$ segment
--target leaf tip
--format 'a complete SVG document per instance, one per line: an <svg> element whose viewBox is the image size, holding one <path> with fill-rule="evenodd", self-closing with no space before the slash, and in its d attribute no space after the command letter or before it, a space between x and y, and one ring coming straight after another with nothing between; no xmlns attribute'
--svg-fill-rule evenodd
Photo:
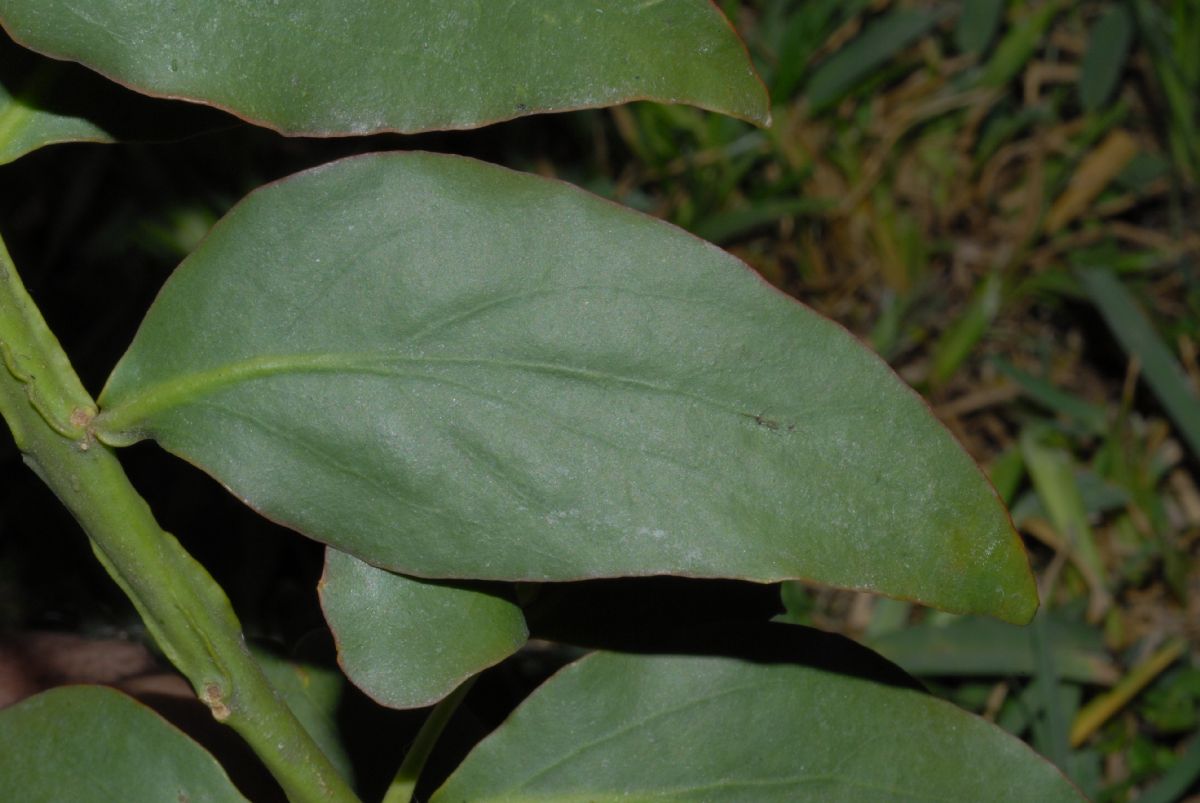
<svg viewBox="0 0 1200 803"><path fill-rule="evenodd" d="M1011 624L1024 626L1032 621L1040 606L1039 593L1034 575L1026 552L1019 536L1013 530L1013 540L1015 544L1008 566L1005 570L1002 584L998 587L999 597L998 604L982 612Z"/></svg>

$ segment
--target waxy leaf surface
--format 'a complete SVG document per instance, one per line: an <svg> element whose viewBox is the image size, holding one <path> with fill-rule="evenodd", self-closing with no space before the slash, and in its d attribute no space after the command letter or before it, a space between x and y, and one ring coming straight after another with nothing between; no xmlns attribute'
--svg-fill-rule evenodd
<svg viewBox="0 0 1200 803"><path fill-rule="evenodd" d="M116 446L149 437L209 472L263 514L375 565L421 577L535 581L659 574L775 580L801 578L911 598L953 610L1027 621L1037 600L1023 549L990 485L916 394L846 331L772 289L735 258L679 230L563 184L455 157L394 153L356 158L313 170L254 193L231 212L169 279L101 395L97 434Z"/></svg>
<svg viewBox="0 0 1200 803"><path fill-rule="evenodd" d="M478 745L433 797L432 802L664 800L798 801L976 800L1048 803L1085 800L1058 771L1015 738L983 720L924 693L796 665L751 663L728 658L685 656L644 656L596 653L564 669L538 689L504 724Z"/></svg>
<svg viewBox="0 0 1200 803"><path fill-rule="evenodd" d="M47 55L79 62L146 94L202 101L285 133L318 135L467 128L528 114L610 105L640 99L690 104L759 122L768 120L767 95L735 33L710 0L606 0L602 3L573 0L362 0L270 0L263 2L230 2L226 0L7 0L0 9L0 22L17 41Z"/></svg>
<svg viewBox="0 0 1200 803"><path fill-rule="evenodd" d="M209 753L148 708L117 691L97 686L66 686L38 694L0 712L0 774L4 799L26 803L110 803L114 801L244 801L217 761Z"/></svg>
<svg viewBox="0 0 1200 803"><path fill-rule="evenodd" d="M171 140L238 123L220 112L190 104L157 100L126 90L82 67L45 58L15 44L0 30L0 166L42 147L65 142L91 142L106 143L121 140Z"/></svg>
<svg viewBox="0 0 1200 803"><path fill-rule="evenodd" d="M413 708L432 705L453 691L462 681L518 651L529 635L521 609L513 602L483 590L417 579L381 570L334 549L327 549L325 570L319 587L322 606L337 644L340 665L352 682L376 701L393 708Z"/></svg>

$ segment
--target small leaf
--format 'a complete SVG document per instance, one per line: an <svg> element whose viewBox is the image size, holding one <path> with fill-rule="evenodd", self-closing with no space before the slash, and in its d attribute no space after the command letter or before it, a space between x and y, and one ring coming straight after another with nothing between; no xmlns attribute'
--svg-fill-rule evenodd
<svg viewBox="0 0 1200 803"><path fill-rule="evenodd" d="M725 658L686 656L641 656L597 653L565 668L536 691L500 728L480 743L432 798L433 803L552 800L889 800L1080 801L1084 799L1061 774L1017 739L946 702L919 692L796 665L751 663Z"/></svg>
<svg viewBox="0 0 1200 803"><path fill-rule="evenodd" d="M1134 21L1128 9L1121 4L1113 4L1093 26L1090 36L1088 47L1081 65L1081 77L1079 87L1081 102L1086 111L1093 112L1098 110L1109 100L1125 67L1133 37Z"/></svg>
<svg viewBox="0 0 1200 803"><path fill-rule="evenodd" d="M640 99L691 104L765 124L769 117L766 94L741 43L719 11L708 0L609 0L602 4L583 4L573 0L515 0L502 4L465 0L362 0L351 7L341 0L293 0L247 3L216 0L9 0L0 11L0 23L20 42L52 57L77 61L145 94L199 101L288 134L326 135L469 128L528 114L610 105Z"/></svg>
<svg viewBox="0 0 1200 803"><path fill-rule="evenodd" d="M1078 490L1083 509L1088 519L1093 520L1115 511L1124 511L1131 502L1131 494L1123 487L1113 483L1090 470L1077 468L1072 471L1074 475L1074 483ZM1020 527L1032 518L1054 519L1035 489L1030 489L1017 498L1009 509L1015 524Z"/></svg>
<svg viewBox="0 0 1200 803"><path fill-rule="evenodd" d="M415 579L381 570L337 550L327 549L325 572L319 586L322 605L338 646L339 662L352 682L379 703L396 708L415 708L434 704L455 689L462 681L518 651L528 636L522 611L513 602L480 589Z"/></svg>
<svg viewBox="0 0 1200 803"><path fill-rule="evenodd" d="M422 577L539 581L658 574L774 580L800 578L907 597L952 609L1026 621L1037 602L1022 546L990 486L917 395L844 330L776 292L733 257L672 227L562 184L462 159L420 153L358 157L314 170L255 193L220 222L165 286L102 395L96 430L108 444L126 444L147 436L208 471L265 515L380 567Z"/></svg>
<svg viewBox="0 0 1200 803"><path fill-rule="evenodd" d="M935 12L921 9L895 9L871 23L861 34L819 66L814 72L806 90L810 106L816 112L823 111L843 98L876 69L917 41L936 24L939 16Z"/></svg>
<svg viewBox="0 0 1200 803"><path fill-rule="evenodd" d="M1095 536L1076 475L1073 454L1047 441L1047 430L1036 426L1028 426L1021 432L1020 447L1035 490L1055 530L1063 542L1062 550L1075 559L1093 591L1093 605L1102 605L1109 595L1105 587L1110 581Z"/></svg>
<svg viewBox="0 0 1200 803"><path fill-rule="evenodd" d="M762 7L762 15L757 32L758 46L768 45L776 60L770 82L771 96L778 102L788 98L796 87L801 84L810 66L811 61L822 45L840 24L862 12L871 0L810 0L800 7L783 4L767 4Z"/></svg>
<svg viewBox="0 0 1200 803"><path fill-rule="evenodd" d="M1174 803L1180 800L1184 800L1190 789L1193 789L1200 776L1200 731L1193 735L1184 751L1178 755L1158 780L1138 797L1139 803Z"/></svg>
<svg viewBox="0 0 1200 803"><path fill-rule="evenodd" d="M998 44L979 77L979 85L990 88L1000 88L1005 86L1019 74L1045 39L1045 33L1064 5L1064 0L1049 0L1033 9L1025 9L1023 16L1016 20Z"/></svg>
<svg viewBox="0 0 1200 803"><path fill-rule="evenodd" d="M932 349L932 365L929 382L939 386L948 381L961 367L987 332L1003 304L1005 290L1002 275L994 270L977 287L969 303L959 316L948 325Z"/></svg>
<svg viewBox="0 0 1200 803"><path fill-rule="evenodd" d="M1171 418L1194 455L1200 455L1200 395L1174 353L1157 332L1153 323L1131 293L1107 266L1096 265L1076 270L1090 300L1095 304L1107 324L1127 354L1137 357L1141 364L1145 379Z"/></svg>
<svg viewBox="0 0 1200 803"><path fill-rule="evenodd" d="M816 214L830 209L835 205L828 201L809 198L785 198L767 200L729 211L715 213L698 221L688 228L698 236L718 244L724 244L737 239L756 229L776 223L783 218Z"/></svg>
<svg viewBox="0 0 1200 803"><path fill-rule="evenodd" d="M52 803L60 800L75 803L109 803L115 800L142 801L244 801L216 760L193 741L149 709L117 691L97 686L67 686L44 692L0 712L0 771L5 799L26 803Z"/></svg>
<svg viewBox="0 0 1200 803"><path fill-rule="evenodd" d="M955 43L960 51L979 54L985 52L995 38L1001 23L1006 0L964 0L954 34Z"/></svg>
<svg viewBox="0 0 1200 803"><path fill-rule="evenodd" d="M45 108L45 97L62 70L61 66L47 60L37 65L37 69L27 71L19 58L12 58L21 52L5 38L0 36L0 164L7 164L28 153L46 145L75 141L112 142L112 137L100 127L86 118L67 113L55 112Z"/></svg>
<svg viewBox="0 0 1200 803"><path fill-rule="evenodd" d="M1080 397L1062 389L1050 379L1036 376L1021 370L1002 358L997 357L990 360L991 364L1002 374L1011 379L1021 388L1023 394L1038 404L1073 422L1090 434L1103 435L1108 431L1108 411L1104 406L1087 401Z"/></svg>
<svg viewBox="0 0 1200 803"><path fill-rule="evenodd" d="M869 645L911 673L926 676L990 676L1034 675L1037 669L1036 660L1028 629L986 619L964 618L945 625L926 623L890 632L871 641ZM1097 629L1058 619L1050 619L1047 623L1056 668L1062 679L1110 686L1120 675L1108 656Z"/></svg>

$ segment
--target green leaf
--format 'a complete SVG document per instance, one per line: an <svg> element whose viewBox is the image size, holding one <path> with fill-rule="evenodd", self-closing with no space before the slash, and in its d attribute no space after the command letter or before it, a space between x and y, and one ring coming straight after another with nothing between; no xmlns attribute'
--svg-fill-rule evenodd
<svg viewBox="0 0 1200 803"><path fill-rule="evenodd" d="M1011 379L1019 386L1024 394L1040 405L1058 414L1071 420L1083 428L1090 434L1105 434L1108 430L1108 410L1102 405L1091 403L1057 386L1051 379L1035 376L1020 369L1002 358L995 357L990 359L990 363L1002 374Z"/></svg>
<svg viewBox="0 0 1200 803"><path fill-rule="evenodd" d="M1074 481L1087 518L1094 520L1105 514L1125 510L1131 501L1131 495L1125 488L1115 485L1088 469L1072 469ZM1053 521L1053 516L1035 489L1031 489L1017 498L1010 507L1010 514L1018 528L1034 516Z"/></svg>
<svg viewBox="0 0 1200 803"><path fill-rule="evenodd" d="M1173 761L1169 768L1155 784L1138 796L1139 803L1170 803L1181 800L1195 784L1200 775L1200 731L1191 740L1186 750Z"/></svg>
<svg viewBox="0 0 1200 803"><path fill-rule="evenodd" d="M1020 438L1020 446L1033 486L1057 533L1063 538L1068 549L1079 557L1093 584L1101 586L1108 582L1103 558L1099 550L1076 473L1072 453L1049 442L1049 430L1038 427L1025 427Z"/></svg>
<svg viewBox="0 0 1200 803"><path fill-rule="evenodd" d="M46 59L18 46L0 31L0 166L42 147L63 142L89 142L106 143L124 139L173 139L229 124L231 119L220 113L192 105L151 99L128 91L79 66Z"/></svg>
<svg viewBox="0 0 1200 803"><path fill-rule="evenodd" d="M1097 266L1076 270L1086 292L1125 351L1140 360L1145 379L1196 456L1200 454L1200 398L1178 360L1157 332L1152 322L1131 294L1108 267Z"/></svg>
<svg viewBox="0 0 1200 803"><path fill-rule="evenodd" d="M751 663L725 658L686 656L641 656L597 653L567 667L536 691L500 728L478 745L433 797L433 803L453 801L742 800L834 800L857 801L904 800L1077 801L1084 799L1058 772L1017 739L946 702L919 692L796 665Z"/></svg>
<svg viewBox="0 0 1200 803"><path fill-rule="evenodd" d="M1002 275L997 271L993 271L980 283L967 306L958 317L949 325L938 339L932 350L932 367L930 381L935 385L942 385L952 377L967 359L987 332L1004 303L1004 283Z"/></svg>
<svg viewBox="0 0 1200 803"><path fill-rule="evenodd" d="M145 801L244 801L216 760L193 741L149 709L117 691L97 686L66 686L41 693L0 712L0 774L6 799L28 803L55 803L59 801L107 803L114 800Z"/></svg>
<svg viewBox="0 0 1200 803"><path fill-rule="evenodd" d="M762 17L756 31L760 45L770 43L774 61L770 84L771 96L778 102L785 101L803 80L815 53L841 23L858 14L869 4L869 0L810 0L804 4L795 6L776 3L762 5Z"/></svg>
<svg viewBox="0 0 1200 803"><path fill-rule="evenodd" d="M1002 21L1006 0L965 0L961 5L961 10L954 34L955 43L960 51L979 54L987 50L998 32Z"/></svg>
<svg viewBox="0 0 1200 803"><path fill-rule="evenodd" d="M253 194L226 217L168 281L103 392L95 431L111 445L149 437L208 471L263 514L380 567L422 577L537 581L657 574L774 580L805 578L1023 622L1036 607L1036 592L1020 542L990 485L918 396L844 330L770 288L737 259L677 229L562 184L460 158L419 154L358 157L313 170Z"/></svg>
<svg viewBox="0 0 1200 803"><path fill-rule="evenodd" d="M21 43L53 57L78 61L144 94L200 101L288 134L326 135L469 128L533 113L595 107L643 99L694 105L764 124L769 120L767 97L741 43L719 11L707 0L616 0L590 5L570 0L512 0L500 6L479 0L361 0L350 9L340 0L292 0L248 3L208 0L9 0L0 11L0 23Z"/></svg>
<svg viewBox="0 0 1200 803"><path fill-rule="evenodd" d="M869 75L903 50L917 41L938 22L938 14L932 11L917 9L896 9L872 22L861 34L819 66L814 72L806 90L809 103L814 112L823 111L844 97Z"/></svg>
<svg viewBox="0 0 1200 803"><path fill-rule="evenodd" d="M469 677L511 655L525 643L528 633L522 612L513 602L481 589L419 580L381 570L337 550L327 549L325 572L319 585L322 606L337 643L340 664L352 682L379 703L396 708L415 708L435 704Z"/></svg>
<svg viewBox="0 0 1200 803"><path fill-rule="evenodd" d="M52 144L75 141L112 142L112 137L95 123L81 116L51 110L45 106L45 98L61 72L61 67L53 63L44 63L32 72L15 69L19 62L9 57L18 49L0 36L0 164L6 164L38 148Z"/></svg>
<svg viewBox="0 0 1200 803"><path fill-rule="evenodd" d="M1028 629L980 618L963 618L944 625L928 623L893 631L870 641L870 646L911 673L924 676L1033 675L1038 668ZM1047 623L1055 665L1063 679L1110 686L1120 675L1109 659L1097 629L1057 619L1050 619Z"/></svg>
<svg viewBox="0 0 1200 803"><path fill-rule="evenodd" d="M1125 6L1117 4L1110 7L1092 28L1086 53L1082 62L1079 88L1082 105L1086 111L1093 112L1098 110L1109 100L1125 67L1132 41L1135 22L1130 12Z"/></svg>
<svg viewBox="0 0 1200 803"><path fill-rule="evenodd" d="M342 741L337 719L337 712L345 687L345 679L336 669L311 663L286 659L266 649L254 648L254 656L271 685L284 700L293 713L337 770L350 782L354 777L353 765Z"/></svg>
<svg viewBox="0 0 1200 803"><path fill-rule="evenodd" d="M700 220L688 228L698 236L718 244L728 243L759 228L776 223L782 218L817 214L833 208L834 204L821 199L805 198L784 198L759 201L737 209L715 213Z"/></svg>
<svg viewBox="0 0 1200 803"><path fill-rule="evenodd" d="M979 85L990 88L1000 88L1005 86L1017 76L1033 56L1045 37L1045 33L1064 5L1064 0L1048 0L1043 4L1031 10L1026 9L1024 14L1009 30L999 43L979 78Z"/></svg>

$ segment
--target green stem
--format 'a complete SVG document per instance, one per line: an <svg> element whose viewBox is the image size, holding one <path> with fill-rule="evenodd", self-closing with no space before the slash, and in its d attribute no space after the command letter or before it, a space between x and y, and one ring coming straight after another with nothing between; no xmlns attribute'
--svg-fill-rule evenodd
<svg viewBox="0 0 1200 803"><path fill-rule="evenodd" d="M215 718L233 727L255 750L293 801L353 801L357 798L266 679L246 645L238 621L222 589L173 537L161 530L148 506L130 483L114 453L95 439L89 428L96 409L20 281L10 257L0 241L0 349L4 356L4 368L0 368L0 409L27 464L46 482L83 527L100 562L133 602L161 649L190 681Z"/></svg>
<svg viewBox="0 0 1200 803"><path fill-rule="evenodd" d="M478 676L473 676L462 684L452 693L436 705L419 731L387 791L382 803L410 803L419 777L439 737L452 716L473 685Z"/></svg>

